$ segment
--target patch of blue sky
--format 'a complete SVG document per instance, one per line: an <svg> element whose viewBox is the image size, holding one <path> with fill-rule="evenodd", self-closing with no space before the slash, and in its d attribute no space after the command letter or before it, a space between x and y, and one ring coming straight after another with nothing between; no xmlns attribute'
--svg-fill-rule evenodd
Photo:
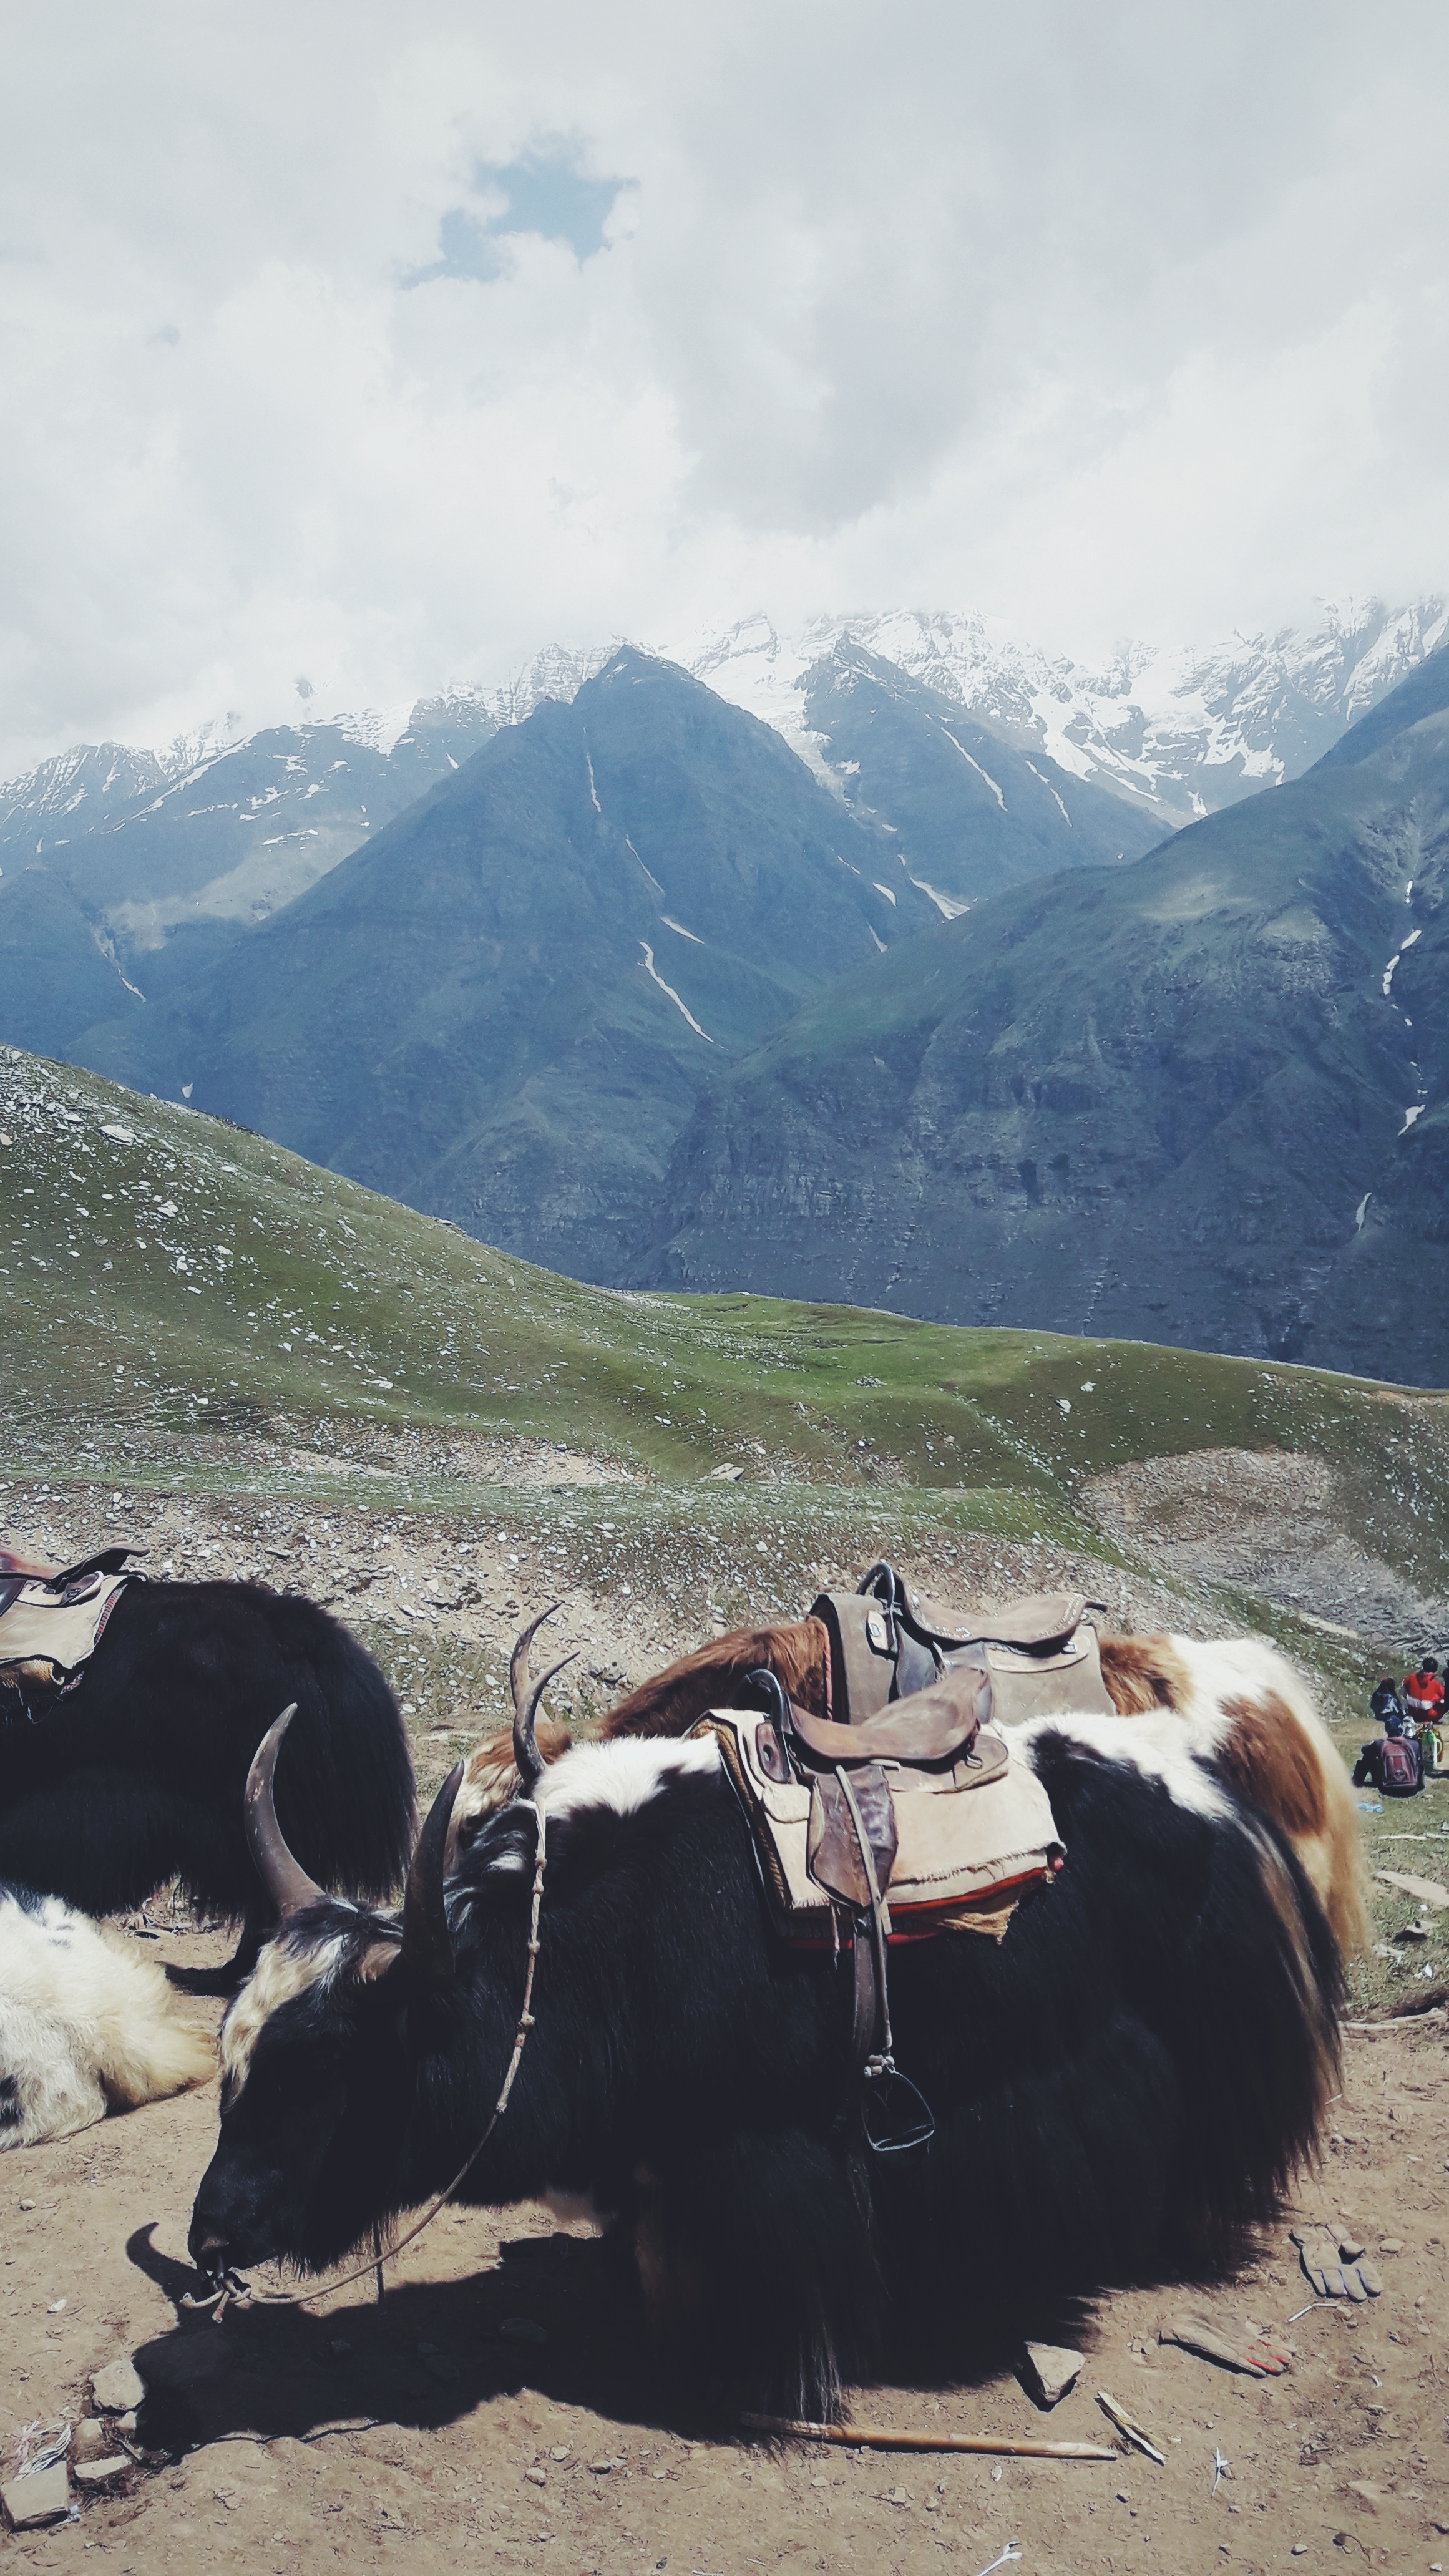
<svg viewBox="0 0 1449 2576"><path fill-rule="evenodd" d="M605 222L625 182L618 178L593 178L580 171L567 147L541 150L509 165L476 164L471 190L485 202L483 208L466 205L446 210L439 223L439 256L434 262L407 273L402 283L411 288L444 277L486 282L500 276L506 265L505 243L512 237L533 233L546 240L566 242L581 263L603 248Z"/></svg>

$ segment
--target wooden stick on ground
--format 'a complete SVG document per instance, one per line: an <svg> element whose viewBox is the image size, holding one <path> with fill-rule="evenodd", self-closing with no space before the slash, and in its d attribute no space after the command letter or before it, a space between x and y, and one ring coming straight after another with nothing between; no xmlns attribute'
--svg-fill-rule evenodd
<svg viewBox="0 0 1449 2576"><path fill-rule="evenodd" d="M746 2412L740 2422L751 2430L850 2447L868 2447L936 2452L958 2452L1062 2460L1117 2462L1117 2451L1085 2443L961 2435L877 2427L828 2424Z"/></svg>

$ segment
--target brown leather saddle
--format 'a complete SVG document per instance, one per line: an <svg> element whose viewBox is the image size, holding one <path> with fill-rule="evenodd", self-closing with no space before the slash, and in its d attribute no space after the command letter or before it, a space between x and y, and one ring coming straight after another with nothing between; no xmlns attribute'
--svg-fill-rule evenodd
<svg viewBox="0 0 1449 2576"><path fill-rule="evenodd" d="M1024 1597L980 1614L975 1625L954 1634L926 1621L901 1576L888 1563L878 1562L862 1578L855 1593L823 1593L812 1605L810 1616L823 1626L828 1641L827 1694L829 1715L850 1724L925 1689L955 1664L984 1665L990 1677L997 1721L1010 1724L1058 1711L1114 1713L1101 1671L1096 1630L1087 1613L1101 1606L1072 1591Z"/></svg>
<svg viewBox="0 0 1449 2576"><path fill-rule="evenodd" d="M895 2066L888 1994L888 1943L967 1926L971 1907L987 1906L998 1939L1020 1892L1053 1876L1063 1856L1048 1802L1033 1772L1011 1762L1007 1741L989 1730L993 1686L984 1662L958 1661L927 1687L850 1724L801 1709L767 1668L749 1676L763 1716L719 1712L711 1722L749 1822L779 1930L806 1946L828 1934L837 1953L848 1944L853 1962L852 2067L866 2141L877 2154L923 2145L933 2134L934 2120L918 2088Z"/></svg>

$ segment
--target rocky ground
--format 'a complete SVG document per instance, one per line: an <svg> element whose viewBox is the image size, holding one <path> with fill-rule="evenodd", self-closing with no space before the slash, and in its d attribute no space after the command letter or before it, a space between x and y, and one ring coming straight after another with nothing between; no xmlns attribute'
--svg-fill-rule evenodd
<svg viewBox="0 0 1449 2576"><path fill-rule="evenodd" d="M1109 2461L1054 2463L753 2441L650 2359L611 2247L533 2207L493 2215L446 2213L393 2267L381 2307L364 2287L297 2309L234 2311L219 2325L182 2309L188 2206L215 2134L211 2088L2 2162L0 2422L4 2475L45 2432L94 2425L93 2374L132 2360L145 2390L124 2469L74 2498L71 2520L0 2539L0 2565L62 2571L95 2550L125 2576L190 2576L199 2564L276 2572L391 2564L532 2570L547 2576L722 2576L880 2567L908 2576L946 2562L976 2576L1014 2543L1027 2576L1377 2566L1430 2571L1449 2564L1449 2224L1445 2210L1446 2033L1442 2017L1351 2035L1322 2169L1235 2282L1106 2298L1083 2322L1078 2387L1048 2416L1037 2411L1009 2370L952 2388L856 2392L856 2423L1106 2444ZM1287 2233L1303 2216L1369 2247L1385 2287L1367 2306L1314 2299ZM1157 2340L1160 2327L1185 2306L1227 2335L1268 2328L1292 2358L1283 2377L1251 2381ZM1120 2439L1096 2399L1109 2393L1164 2454L1161 2466ZM160 1955L196 1960L217 1946L196 1936L162 1939ZM85 2429L71 2447L116 2453L117 2439Z"/></svg>
<svg viewBox="0 0 1449 2576"><path fill-rule="evenodd" d="M1101 1530L1134 1550L1147 1547L1174 1575L1234 1586L1295 1609L1340 1635L1361 1638L1390 1656L1442 1647L1449 1624L1449 1605L1430 1597L1362 1544L1341 1479L1324 1459L1309 1454L1224 1448L1134 1462L1089 1480L1079 1500Z"/></svg>
<svg viewBox="0 0 1449 2576"><path fill-rule="evenodd" d="M123 2470L72 2495L69 2521L0 2537L0 2564L49 2570L101 2549L125 2576L236 2561L260 2572L403 2559L590 2576L732 2576L878 2565L905 2576L944 2557L976 2576L1013 2544L1041 2576L1097 2570L1449 2565L1449 2295L1445 2283L1446 2027L1435 2012L1351 2036L1321 2174L1300 2179L1298 2209L1375 2252L1384 2295L1363 2308L1314 2300L1283 2223L1237 2281L1111 2296L1082 2321L1080 2384L1051 2416L1039 2415L1008 2369L957 2386L856 2392L857 2423L1110 2443L1115 2457L1095 2464L762 2445L649 2356L614 2248L538 2209L444 2215L394 2268L384 2304L354 2288L299 2309L235 2311L219 2325L183 2309L187 2213L216 2132L213 2089L110 2122L70 2142L0 2158L0 2479L68 2424L73 2450L116 2447L94 2417L93 2374L132 2359L145 2391ZM343 1458L309 1457L316 1488L216 1491L83 1484L14 1470L0 1490L0 1522L27 1545L65 1559L124 1533L158 1575L253 1577L328 1600L383 1660L403 1701L426 1791L463 1746L504 1716L507 1651L521 1622L555 1598L560 1648L580 1658L552 1704L578 1726L672 1655L749 1611L798 1613L821 1585L850 1580L887 1537L888 1499L862 1498L832 1520L785 1484L680 1503L581 1458L524 1444L477 1459L456 1502L411 1507L352 1489ZM898 1551L911 1580L945 1604L1073 1583L1105 1602L1113 1625L1223 1631L1225 1593L1273 1524L1306 1528L1332 1497L1207 1459L1173 1483L1134 1472L1102 1482L1092 1511L1133 1562L1024 1537L909 1527ZM1446 1910L1380 1883L1379 1952L1356 1987L1361 2013L1444 1993ZM1248 2381L1156 2339L1185 2301L1229 2335L1268 2328L1293 2355L1282 2379ZM1363 1818L1378 1865L1440 1877L1449 1849L1437 1787L1411 1809ZM152 1954L193 1963L222 1955L222 1940L158 1902ZM1311 1610L1298 1634L1354 1674L1347 1618ZM1096 2394L1111 2393L1165 2454L1162 2466L1115 2438ZM1227 1521L1235 1477L1243 1506L1236 1539ZM1199 1566L1180 1550L1218 1546Z"/></svg>

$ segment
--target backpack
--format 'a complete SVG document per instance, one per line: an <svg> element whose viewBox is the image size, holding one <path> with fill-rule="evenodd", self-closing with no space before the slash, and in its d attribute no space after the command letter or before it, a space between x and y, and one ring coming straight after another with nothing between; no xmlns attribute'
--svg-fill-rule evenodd
<svg viewBox="0 0 1449 2576"><path fill-rule="evenodd" d="M1380 1787L1383 1795L1399 1797L1417 1794L1424 1786L1417 1746L1410 1739L1400 1736L1386 1736L1379 1748Z"/></svg>

